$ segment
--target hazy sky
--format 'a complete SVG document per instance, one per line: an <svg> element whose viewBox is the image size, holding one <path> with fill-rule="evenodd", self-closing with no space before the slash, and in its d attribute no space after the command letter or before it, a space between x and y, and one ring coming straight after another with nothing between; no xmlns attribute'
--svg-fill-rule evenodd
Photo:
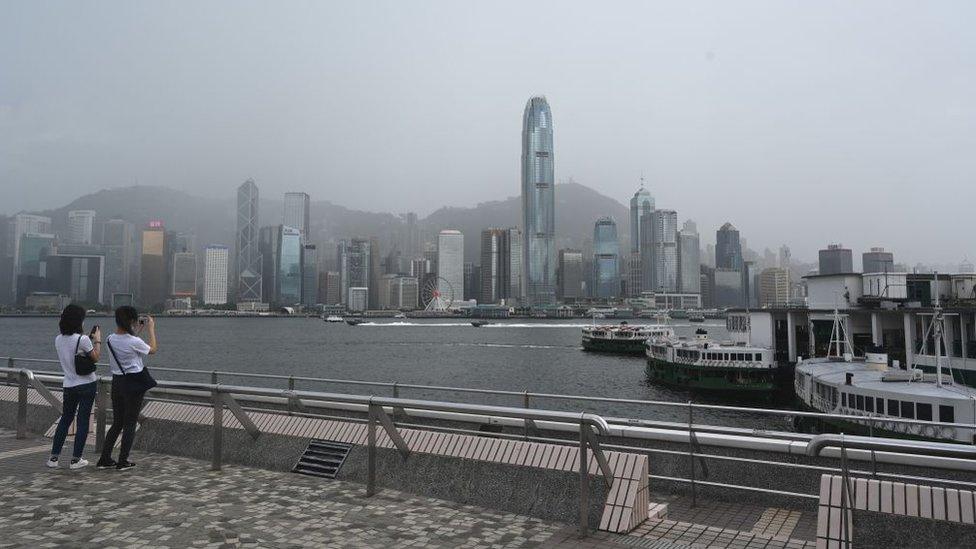
<svg viewBox="0 0 976 549"><path fill-rule="evenodd" d="M659 207L677 209L680 219L694 218L706 242L723 221L733 221L753 248L791 243L795 255L810 258L828 241L841 241L858 251L873 244L893 249L899 262L976 260L974 208L976 201L976 8L975 2L551 2L238 2L31 2L0 3L0 213L59 206L82 193L137 182L164 185L213 196L230 196L243 178L255 177L265 197L294 189L356 209L429 212L442 205L468 205L518 194L521 114L528 96L545 93L554 112L556 180L571 178L626 203L644 172Z"/></svg>

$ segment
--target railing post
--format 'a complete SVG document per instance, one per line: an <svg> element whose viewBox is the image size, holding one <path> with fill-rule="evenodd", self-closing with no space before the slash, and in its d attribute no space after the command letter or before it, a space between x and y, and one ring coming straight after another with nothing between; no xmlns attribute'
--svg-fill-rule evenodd
<svg viewBox="0 0 976 549"><path fill-rule="evenodd" d="M688 402L688 427L689 463L690 471L689 475L692 495L692 507L697 507L697 495L695 479L694 441L693 420L693 406L690 400Z"/></svg>
<svg viewBox="0 0 976 549"><path fill-rule="evenodd" d="M222 464L222 457L223 407L223 401L220 397L219 389L215 386L212 392L213 422L213 438L212 461L211 469L215 471L220 471Z"/></svg>
<svg viewBox="0 0 976 549"><path fill-rule="evenodd" d="M213 385L217 385L218 383L218 372L215 370L211 372L211 384Z"/></svg>
<svg viewBox="0 0 976 549"><path fill-rule="evenodd" d="M23 439L27 437L27 417L28 395L28 378L26 373L21 371L19 375L18 398L17 427L16 439Z"/></svg>
<svg viewBox="0 0 976 549"><path fill-rule="evenodd" d="M524 389L523 394L523 407L527 409L530 408L530 399L528 391ZM530 435L530 421L524 421L524 437L527 441Z"/></svg>
<svg viewBox="0 0 976 549"><path fill-rule="evenodd" d="M588 516L589 512L588 497L588 481L588 464L587 441L586 432L583 430L589 428L581 419L579 425L579 451L580 459L579 466L580 476L579 525L578 534L581 539L588 535Z"/></svg>
<svg viewBox="0 0 976 549"><path fill-rule="evenodd" d="M392 394L393 398L399 398L399 391L398 382L394 381L392 384ZM399 410L395 406L392 411L392 419L395 424L397 417L397 411Z"/></svg>
<svg viewBox="0 0 976 549"><path fill-rule="evenodd" d="M293 394L295 390L295 380L293 375L288 376L288 391ZM290 397L287 402L287 412L289 416L293 414L293 401Z"/></svg>
<svg viewBox="0 0 976 549"><path fill-rule="evenodd" d="M376 468L376 420L374 406L370 400L368 407L367 432L367 483L366 496L370 497L375 494Z"/></svg>
<svg viewBox="0 0 976 549"><path fill-rule="evenodd" d="M101 452L103 449L106 432L108 396L109 385L102 378L97 378L96 384L96 451Z"/></svg>

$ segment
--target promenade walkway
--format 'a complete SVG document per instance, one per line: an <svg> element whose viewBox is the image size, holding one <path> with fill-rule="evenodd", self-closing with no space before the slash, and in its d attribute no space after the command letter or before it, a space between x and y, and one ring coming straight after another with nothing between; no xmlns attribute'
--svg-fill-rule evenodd
<svg viewBox="0 0 976 549"><path fill-rule="evenodd" d="M34 436L18 441L11 430L0 430L0 547L171 547L384 547L504 548L563 547L571 548L626 547L613 539L623 537L597 531L587 540L578 540L572 526L383 489L371 498L365 498L363 485L239 466L226 466L223 472L211 472L206 462L157 454L134 453L137 469L123 473L86 469L73 472L64 467L52 471L44 466L51 439Z"/></svg>

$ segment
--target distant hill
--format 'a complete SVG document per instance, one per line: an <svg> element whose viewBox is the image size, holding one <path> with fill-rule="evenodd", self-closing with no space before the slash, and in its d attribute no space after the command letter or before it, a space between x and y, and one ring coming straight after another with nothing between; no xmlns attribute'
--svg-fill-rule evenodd
<svg viewBox="0 0 976 549"><path fill-rule="evenodd" d="M102 222L113 217L120 217L141 227L151 220L162 220L167 229L194 232L199 248L210 243L232 245L236 228L235 198L234 189L229 189L227 200L197 197L181 191L157 186L133 186L100 191L83 196L60 208L37 213L52 217L55 231L65 232L67 211L77 209L91 209L97 212L95 232L97 241ZM585 247L592 239L593 222L600 216L611 215L617 220L622 249L626 249L629 232L628 213L626 206L583 185L572 182L557 185L555 190L557 247ZM478 262L480 230L489 227L508 227L520 225L521 199L516 196L497 201L484 202L472 207L443 207L419 221L428 238L433 238L440 229L449 228L461 230L465 235L465 261ZM312 202L311 206L311 231L315 240L325 243L344 238L377 236L384 248L405 225L398 214L352 210L326 201ZM259 220L262 225L280 224L283 206L281 201L262 199L259 208Z"/></svg>

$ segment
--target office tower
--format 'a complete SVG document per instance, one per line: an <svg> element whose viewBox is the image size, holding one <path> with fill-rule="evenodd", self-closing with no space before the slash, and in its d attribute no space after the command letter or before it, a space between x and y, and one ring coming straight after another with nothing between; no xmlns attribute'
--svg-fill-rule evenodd
<svg viewBox="0 0 976 549"><path fill-rule="evenodd" d="M700 291L702 308L711 308L715 307L714 303L715 289L715 268L704 264L700 266Z"/></svg>
<svg viewBox="0 0 976 549"><path fill-rule="evenodd" d="M463 234L456 230L441 230L438 236L437 260L438 268L438 291L447 301L460 302L465 296L464 274L464 243Z"/></svg>
<svg viewBox="0 0 976 549"><path fill-rule="evenodd" d="M132 224L121 219L109 219L102 226L102 248L105 259L105 274L104 291L107 299L111 299L112 294L127 294L131 292L130 285L131 266L133 258L133 238L134 228Z"/></svg>
<svg viewBox="0 0 976 549"><path fill-rule="evenodd" d="M580 250L566 249L561 249L558 254L557 284L558 292L558 297L561 301L566 302L575 301L583 297L583 254Z"/></svg>
<svg viewBox="0 0 976 549"><path fill-rule="evenodd" d="M553 126L549 105L544 97L538 96L528 100L523 116L521 170L523 249L522 274L525 296L530 306L548 305L555 302L555 277L556 259L555 240Z"/></svg>
<svg viewBox="0 0 976 549"><path fill-rule="evenodd" d="M93 210L73 210L68 212L67 217L68 226L67 230L66 241L71 244L93 245L93 236L94 220L97 213Z"/></svg>
<svg viewBox="0 0 976 549"><path fill-rule="evenodd" d="M894 272L894 260L892 252L885 251L885 249L880 247L872 247L869 252L862 253L862 273L889 273Z"/></svg>
<svg viewBox="0 0 976 549"><path fill-rule="evenodd" d="M237 219L235 289L238 303L243 302L254 302L261 301L269 292L262 292L262 272L263 264L259 250L258 188L252 179L248 179L238 188L237 197Z"/></svg>
<svg viewBox="0 0 976 549"><path fill-rule="evenodd" d="M715 268L722 269L741 270L743 261L742 248L740 241L739 231L730 223L726 222L716 233L715 261Z"/></svg>
<svg viewBox="0 0 976 549"><path fill-rule="evenodd" d="M716 268L714 271L714 293L712 297L712 306L716 308L723 308L740 307L744 306L745 295L743 285L743 273L741 269Z"/></svg>
<svg viewBox="0 0 976 549"><path fill-rule="evenodd" d="M258 234L258 249L255 254L261 261L260 266L255 272L261 273L262 281L258 287L262 290L262 295L256 300L271 304L277 304L278 269L280 250L280 236L282 225L260 227Z"/></svg>
<svg viewBox="0 0 976 549"><path fill-rule="evenodd" d="M196 277L197 271L196 254L191 251L178 251L173 254L171 263L172 267L170 296L178 298L185 297L196 297Z"/></svg>
<svg viewBox="0 0 976 549"><path fill-rule="evenodd" d="M339 305L341 302L340 272L336 271L324 271L319 273L319 291L318 302L328 306Z"/></svg>
<svg viewBox="0 0 976 549"><path fill-rule="evenodd" d="M609 298L618 297L620 292L619 251L619 243L616 224L612 217L602 217L595 222L594 229L594 278L595 290L594 297L603 298Z"/></svg>
<svg viewBox="0 0 976 549"><path fill-rule="evenodd" d="M308 194L303 192L287 192L284 196L284 204L282 225L298 229L303 243L307 242L310 218L310 198Z"/></svg>
<svg viewBox="0 0 976 549"><path fill-rule="evenodd" d="M678 242L677 215L674 210L655 210L650 214L653 226L652 241L652 250L653 286L649 289L656 292L675 293L678 287Z"/></svg>
<svg viewBox="0 0 976 549"><path fill-rule="evenodd" d="M419 258L411 260L409 275L419 278L423 275L433 272L431 268L431 264L429 260L424 258Z"/></svg>
<svg viewBox="0 0 976 549"><path fill-rule="evenodd" d="M367 281L367 287L369 288L368 301L368 308L373 309L378 308L379 286L379 281L381 276L380 263L380 248L378 239L374 237L369 237L369 250L368 257L369 265Z"/></svg>
<svg viewBox="0 0 976 549"><path fill-rule="evenodd" d="M347 310L355 312L362 312L366 310L368 297L368 288L364 287L350 287L348 290L348 295L346 300Z"/></svg>
<svg viewBox="0 0 976 549"><path fill-rule="evenodd" d="M155 308L161 305L167 297L166 247L166 235L162 221L152 221L142 230L142 248L140 268L140 287L138 303L145 308Z"/></svg>
<svg viewBox="0 0 976 549"><path fill-rule="evenodd" d="M682 293L700 293L700 243L696 225L693 221L687 220L678 235L678 270L677 274L678 280L678 291Z"/></svg>
<svg viewBox="0 0 976 549"><path fill-rule="evenodd" d="M628 260L628 269L629 277L628 294L632 297L639 296L644 287L644 277L641 267L641 234L642 220L655 210L655 202L653 197L644 186L644 180L642 176L640 188L630 200L630 254Z"/></svg>
<svg viewBox="0 0 976 549"><path fill-rule="evenodd" d="M419 298L419 282L417 278L405 276L398 276L394 282L391 291L391 307L400 310L411 310L416 309Z"/></svg>
<svg viewBox="0 0 976 549"><path fill-rule="evenodd" d="M498 303L509 298L511 288L511 260L510 229L503 229L492 228L481 231L481 251L480 255L481 267L480 294L478 298L480 303Z"/></svg>
<svg viewBox="0 0 976 549"><path fill-rule="evenodd" d="M853 265L852 250L844 248L842 244L829 244L827 248L819 250L819 274L824 275L854 273Z"/></svg>
<svg viewBox="0 0 976 549"><path fill-rule="evenodd" d="M464 295L463 300L468 301L473 300L477 301L480 297L481 287L481 266L466 261L463 268L464 272Z"/></svg>
<svg viewBox="0 0 976 549"><path fill-rule="evenodd" d="M65 294L74 302L90 306L106 303L103 291L104 287L104 257L100 255L78 254L60 254L50 255L43 260L44 266L45 291Z"/></svg>
<svg viewBox="0 0 976 549"><path fill-rule="evenodd" d="M24 304L26 299L31 293L52 291L47 286L48 282L45 278L45 261L47 257L56 253L56 244L55 235L49 234L26 233L21 236L19 243L19 255L17 259L19 266L19 273L16 278L17 293L16 298L17 303Z"/></svg>
<svg viewBox="0 0 976 549"><path fill-rule="evenodd" d="M759 306L758 305L759 271L754 261L744 261L742 270L743 306L750 307L754 308Z"/></svg>
<svg viewBox="0 0 976 549"><path fill-rule="evenodd" d="M435 274L438 272L437 257L437 248L436 244L429 243L425 243L423 252L422 253L422 257L427 260L430 267L429 272Z"/></svg>
<svg viewBox="0 0 976 549"><path fill-rule="evenodd" d="M12 256L12 243L9 242L8 234L11 230L11 223L12 219L0 214L0 306L14 302L13 292L14 280L13 268L14 260Z"/></svg>
<svg viewBox="0 0 976 549"><path fill-rule="evenodd" d="M781 268L767 268L760 273L759 290L759 307L781 307L787 305L789 300L790 288L790 280L788 270Z"/></svg>
<svg viewBox="0 0 976 549"><path fill-rule="evenodd" d="M406 232L404 239L404 251L407 257L411 259L419 257L421 250L421 240L417 214L413 212L409 212L405 214Z"/></svg>
<svg viewBox="0 0 976 549"><path fill-rule="evenodd" d="M366 239L353 239L349 241L341 241L337 247L337 262L340 275L340 298L341 302L348 305L349 289L353 287L368 288L370 277L370 254L371 242Z"/></svg>
<svg viewBox="0 0 976 549"><path fill-rule="evenodd" d="M779 248L778 263L778 267L785 270L789 271L791 267L791 251L789 247L784 244Z"/></svg>
<svg viewBox="0 0 976 549"><path fill-rule="evenodd" d="M395 248L385 255L381 261L381 274L404 274L403 257L399 249Z"/></svg>
<svg viewBox="0 0 976 549"><path fill-rule="evenodd" d="M317 249L315 245L305 244L303 249L302 262L302 305L306 307L314 307L318 301L318 285L319 281Z"/></svg>
<svg viewBox="0 0 976 549"><path fill-rule="evenodd" d="M508 235L510 250L510 282L509 299L516 303L524 302L522 266L523 252L523 238L521 229L517 228L508 228Z"/></svg>
<svg viewBox="0 0 976 549"><path fill-rule="evenodd" d="M302 295L302 239L300 231L296 228L286 226L282 226L279 235L279 254L276 297L276 303L282 306L291 306L301 303Z"/></svg>
<svg viewBox="0 0 976 549"><path fill-rule="evenodd" d="M228 284L229 250L227 246L217 245L208 245L205 249L204 284L203 301L205 305L225 305L228 300Z"/></svg>
<svg viewBox="0 0 976 549"><path fill-rule="evenodd" d="M11 270L11 292L13 297L22 301L17 291L17 277L21 274L20 261L21 256L20 247L23 235L28 234L52 234L52 220L48 217L24 213L18 213L9 220L7 234L7 249L13 264Z"/></svg>

